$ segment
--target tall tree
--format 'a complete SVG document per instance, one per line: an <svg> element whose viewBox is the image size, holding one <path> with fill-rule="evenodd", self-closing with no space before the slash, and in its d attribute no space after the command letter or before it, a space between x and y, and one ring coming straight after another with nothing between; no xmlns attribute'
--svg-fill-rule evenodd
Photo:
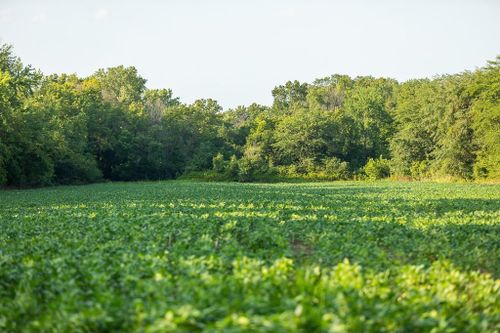
<svg viewBox="0 0 500 333"><path fill-rule="evenodd" d="M285 85L281 85L276 87L272 90L272 94L274 98L273 107L279 110L285 110L295 105L304 107L306 103L308 88L308 83L300 83L298 80L285 82Z"/></svg>
<svg viewBox="0 0 500 333"><path fill-rule="evenodd" d="M477 158L475 162L475 173L477 177L481 177L500 178L500 56L497 56L496 60L492 61L485 67L473 73L472 81L467 90L472 97L472 103L471 108L474 133L474 142L477 148Z"/></svg>
<svg viewBox="0 0 500 333"><path fill-rule="evenodd" d="M358 166L364 165L368 158L381 156L388 157L389 153L388 144L393 132L393 121L391 114L394 107L394 91L397 86L397 81L389 79L376 79L372 77L359 77L354 80L354 85L349 91L345 99L344 108L346 115L351 119L354 125L354 130L351 134L360 147L360 151L355 158L351 158L353 163Z"/></svg>
<svg viewBox="0 0 500 333"><path fill-rule="evenodd" d="M437 142L437 131L439 119L445 116L445 102L440 91L439 85L437 81L433 81L426 79L422 80L411 80L404 83L399 87L396 100L397 104L394 114L395 126L395 132L390 144L391 152L395 167L395 171L399 174L404 175L410 175L412 164L418 162L429 160L433 158L433 152L436 148Z"/></svg>
<svg viewBox="0 0 500 333"><path fill-rule="evenodd" d="M132 66L130 67L119 66L106 69L101 69L96 72L95 76L99 81L103 99L111 104L116 105L133 106L133 103L139 103L146 88L145 86L146 80L138 75L137 69Z"/></svg>

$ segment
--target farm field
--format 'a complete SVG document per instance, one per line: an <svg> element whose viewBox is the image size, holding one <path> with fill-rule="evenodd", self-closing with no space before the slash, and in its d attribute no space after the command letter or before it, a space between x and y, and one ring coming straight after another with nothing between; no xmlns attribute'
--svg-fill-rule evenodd
<svg viewBox="0 0 500 333"><path fill-rule="evenodd" d="M500 323L500 185L376 182L352 182L273 184L211 183L167 181L162 182L112 183L24 190L0 191L0 332L320 332L498 332Z"/></svg>

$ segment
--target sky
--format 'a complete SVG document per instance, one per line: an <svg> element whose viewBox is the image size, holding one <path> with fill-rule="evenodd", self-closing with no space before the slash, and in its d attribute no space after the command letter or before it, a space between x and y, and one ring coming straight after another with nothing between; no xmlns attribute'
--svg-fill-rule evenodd
<svg viewBox="0 0 500 333"><path fill-rule="evenodd" d="M432 77L439 74L456 73L481 67L500 54L500 0L435 0L431 1L347 0L342 1L302 0L198 0L88 1L0 0L0 43L12 43L16 55L25 63L40 69L45 73L76 73L82 77L90 75L98 69L121 65L134 66L147 81L147 88L170 88L183 102L190 103L199 98L214 98L226 109L255 102L267 105L272 103L271 89L290 80L309 81L334 74L385 76L403 81L412 78Z"/></svg>

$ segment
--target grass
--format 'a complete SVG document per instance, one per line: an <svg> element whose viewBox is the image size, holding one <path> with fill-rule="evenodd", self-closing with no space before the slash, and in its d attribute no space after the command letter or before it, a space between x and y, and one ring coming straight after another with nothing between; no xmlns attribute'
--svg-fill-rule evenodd
<svg viewBox="0 0 500 333"><path fill-rule="evenodd" d="M500 186L481 184L447 184L407 182L352 182L277 184L253 184L172 181L164 182L113 183L0 192L0 332L110 332L117 331L158 332L241 332L382 332L497 332L500 326Z"/></svg>

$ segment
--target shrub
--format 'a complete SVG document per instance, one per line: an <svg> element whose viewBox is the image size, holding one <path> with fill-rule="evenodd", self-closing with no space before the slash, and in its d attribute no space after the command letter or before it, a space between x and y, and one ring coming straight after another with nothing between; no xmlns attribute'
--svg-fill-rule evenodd
<svg viewBox="0 0 500 333"><path fill-rule="evenodd" d="M284 165L281 165L276 167L277 173L280 177L289 178L294 178L299 177L299 176L296 165L292 165L294 164L288 166Z"/></svg>
<svg viewBox="0 0 500 333"><path fill-rule="evenodd" d="M429 160L424 160L420 161L416 161L411 164L410 169L410 174L413 179L421 180L420 179L431 177L430 176L430 164Z"/></svg>
<svg viewBox="0 0 500 333"><path fill-rule="evenodd" d="M218 173L224 173L226 169L226 163L222 154L223 153L218 153L218 154L214 156L212 160L213 170Z"/></svg>
<svg viewBox="0 0 500 333"><path fill-rule="evenodd" d="M328 158L323 160L324 167L324 171L327 177L332 180L344 180L350 178L349 166L348 162L343 161L335 157L331 157L333 158Z"/></svg>
<svg viewBox="0 0 500 333"><path fill-rule="evenodd" d="M313 174L317 172L318 170L318 166L314 158L306 158L302 160L301 160L296 169L298 173L303 174Z"/></svg>
<svg viewBox="0 0 500 333"><path fill-rule="evenodd" d="M81 184L95 182L102 179L102 173L98 168L96 162L92 156L88 155L69 153L69 154L55 161L54 166L54 174L56 182L60 184Z"/></svg>
<svg viewBox="0 0 500 333"><path fill-rule="evenodd" d="M475 180L476 179L484 179L488 177L488 168L485 167L481 165L475 164L473 168L473 172Z"/></svg>
<svg viewBox="0 0 500 333"><path fill-rule="evenodd" d="M364 171L368 179L372 180L376 180L386 178L390 176L390 161L381 157L377 159L370 158L364 167Z"/></svg>
<svg viewBox="0 0 500 333"><path fill-rule="evenodd" d="M225 171L228 177L232 180L237 180L238 175L239 171L238 159L237 158L235 155L232 155L226 167L226 171Z"/></svg>
<svg viewBox="0 0 500 333"><path fill-rule="evenodd" d="M351 175L348 162L343 161L335 157L324 159L321 164L315 163L313 159L305 159L298 165L294 164L286 166L278 166L271 169L275 170L278 176L283 178L287 178L309 180L344 180L349 179Z"/></svg>
<svg viewBox="0 0 500 333"><path fill-rule="evenodd" d="M252 162L249 158L244 157L238 161L238 180L244 182L252 181L254 172Z"/></svg>
<svg viewBox="0 0 500 333"><path fill-rule="evenodd" d="M254 158L247 156L243 156L238 162L238 181L243 182L247 182L255 180L259 175L263 175L267 173L268 167L264 160Z"/></svg>

